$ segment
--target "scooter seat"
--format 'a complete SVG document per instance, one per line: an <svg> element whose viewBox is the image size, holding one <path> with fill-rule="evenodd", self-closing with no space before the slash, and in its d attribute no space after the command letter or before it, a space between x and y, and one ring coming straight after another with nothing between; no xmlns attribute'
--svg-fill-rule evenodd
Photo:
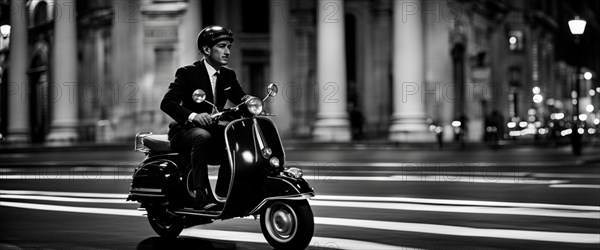
<svg viewBox="0 0 600 250"><path fill-rule="evenodd" d="M142 143L147 147L153 152L160 153L166 153L173 152L170 146L170 143L168 139L167 134L151 134L153 135L148 135L144 137Z"/></svg>

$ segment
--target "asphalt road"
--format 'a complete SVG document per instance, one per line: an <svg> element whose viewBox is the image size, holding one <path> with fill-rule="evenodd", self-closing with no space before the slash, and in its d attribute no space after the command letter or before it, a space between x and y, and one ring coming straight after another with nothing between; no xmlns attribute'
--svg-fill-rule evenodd
<svg viewBox="0 0 600 250"><path fill-rule="evenodd" d="M600 164L566 157L564 151L542 151L533 149L519 151L439 152L433 156L431 151L376 152L349 150L288 151L288 161L305 168L305 176L318 195L310 201L315 217L315 234L308 249L600 249ZM158 237L137 210L137 204L125 201L133 166L144 156L123 152L81 152L0 154L0 249L270 249L260 231L259 221L249 218L228 220L186 229L176 241L165 241Z"/></svg>

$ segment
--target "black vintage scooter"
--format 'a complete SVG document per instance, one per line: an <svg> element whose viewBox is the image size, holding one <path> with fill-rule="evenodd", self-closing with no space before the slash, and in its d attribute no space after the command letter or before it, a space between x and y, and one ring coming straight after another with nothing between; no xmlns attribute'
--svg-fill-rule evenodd
<svg viewBox="0 0 600 250"><path fill-rule="evenodd" d="M266 99L277 94L277 85L271 84L268 88L268 95L265 99L251 98L238 106L218 112L213 104L205 100L205 92L199 89L195 91L192 97L198 103L206 102L214 107L215 112L210 116L221 125L227 125L224 131L227 159L219 166L217 183L211 183L208 194L217 204L216 209L206 210L194 210L193 205L195 196L189 155L182 155L172 151L166 136L149 133L136 134L136 150L146 153L146 158L135 171L128 199L141 203L141 210L146 211L150 225L161 237L176 238L184 228L220 220L249 216L260 217L261 230L265 238L273 247L283 249L302 249L308 246L313 236L314 222L312 211L307 200L315 195L314 191L304 179L300 169L285 166L285 153L276 127L263 110L263 104ZM227 117L234 119L230 122L225 121Z"/></svg>

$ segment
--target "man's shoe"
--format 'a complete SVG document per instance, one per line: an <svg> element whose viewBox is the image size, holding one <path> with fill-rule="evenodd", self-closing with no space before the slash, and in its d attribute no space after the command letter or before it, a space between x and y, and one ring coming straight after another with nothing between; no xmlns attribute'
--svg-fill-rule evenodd
<svg viewBox="0 0 600 250"><path fill-rule="evenodd" d="M194 205L194 209L197 210L208 210L213 207L216 206L216 203L211 203L208 199L205 194L202 190L196 190L195 194L196 194Z"/></svg>

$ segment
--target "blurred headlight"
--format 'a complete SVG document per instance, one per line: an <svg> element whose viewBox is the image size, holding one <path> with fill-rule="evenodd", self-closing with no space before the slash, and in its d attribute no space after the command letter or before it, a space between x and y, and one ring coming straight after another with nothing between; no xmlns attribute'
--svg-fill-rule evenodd
<svg viewBox="0 0 600 250"><path fill-rule="evenodd" d="M263 101L258 98L253 98L249 99L246 103L248 110L251 114L256 115L260 114L263 110Z"/></svg>
<svg viewBox="0 0 600 250"><path fill-rule="evenodd" d="M284 170L284 172L288 174L290 176L294 178L298 179L303 177L303 173L301 169L293 167L292 167Z"/></svg>
<svg viewBox="0 0 600 250"><path fill-rule="evenodd" d="M276 168L278 168L280 166L280 162L278 158L276 157L274 157L269 160L269 161L271 165L272 166Z"/></svg>

